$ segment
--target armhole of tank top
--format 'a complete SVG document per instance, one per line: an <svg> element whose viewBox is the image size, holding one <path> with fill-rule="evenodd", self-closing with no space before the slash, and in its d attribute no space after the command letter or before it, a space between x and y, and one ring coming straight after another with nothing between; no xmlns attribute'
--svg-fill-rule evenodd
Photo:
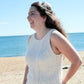
<svg viewBox="0 0 84 84"><path fill-rule="evenodd" d="M62 54L55 54L51 47L51 45L50 41L52 32L56 30L54 29L50 32L48 41L50 53L51 55L58 56Z"/></svg>

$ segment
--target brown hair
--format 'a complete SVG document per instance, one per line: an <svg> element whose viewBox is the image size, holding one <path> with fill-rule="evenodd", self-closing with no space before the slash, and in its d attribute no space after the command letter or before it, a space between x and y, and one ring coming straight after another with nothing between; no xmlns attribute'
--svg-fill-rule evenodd
<svg viewBox="0 0 84 84"><path fill-rule="evenodd" d="M46 27L51 29L55 29L65 36L66 38L67 36L64 30L61 26L61 25L59 21L56 17L54 11L52 11L51 7L48 3L44 2L40 3L42 2L35 2L30 6L35 6L37 10L37 12L38 10L40 14L43 18L44 17L46 16L47 18L45 24Z"/></svg>

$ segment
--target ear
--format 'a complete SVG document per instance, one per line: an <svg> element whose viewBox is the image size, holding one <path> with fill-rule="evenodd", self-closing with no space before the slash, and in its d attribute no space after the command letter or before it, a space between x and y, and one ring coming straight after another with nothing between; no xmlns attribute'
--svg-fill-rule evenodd
<svg viewBox="0 0 84 84"><path fill-rule="evenodd" d="M45 22L47 18L46 16L43 16L43 22Z"/></svg>

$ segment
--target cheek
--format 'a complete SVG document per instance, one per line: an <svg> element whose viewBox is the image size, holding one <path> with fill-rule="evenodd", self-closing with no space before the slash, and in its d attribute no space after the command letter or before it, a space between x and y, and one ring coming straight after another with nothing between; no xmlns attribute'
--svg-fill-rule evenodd
<svg viewBox="0 0 84 84"><path fill-rule="evenodd" d="M37 17L36 20L38 24L42 24L43 22L43 18L39 17Z"/></svg>

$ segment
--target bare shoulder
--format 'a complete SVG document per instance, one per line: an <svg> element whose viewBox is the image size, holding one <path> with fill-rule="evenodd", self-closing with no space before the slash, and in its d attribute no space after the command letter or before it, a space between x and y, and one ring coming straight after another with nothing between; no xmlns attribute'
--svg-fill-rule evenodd
<svg viewBox="0 0 84 84"><path fill-rule="evenodd" d="M63 53L68 51L67 50L67 49L71 49L72 46L68 39L59 32L56 30L57 31L53 31L51 34L51 37L50 38L51 42L55 48L56 47L61 53L65 54Z"/></svg>
<svg viewBox="0 0 84 84"><path fill-rule="evenodd" d="M59 42L68 41L68 39L59 32L56 30L52 32L51 35L51 40L57 42L58 42L61 41Z"/></svg>
<svg viewBox="0 0 84 84"><path fill-rule="evenodd" d="M80 57L78 53L72 45L71 43L67 38L57 31L53 31L51 34L51 35L50 39L53 45L58 48L59 51L65 56L73 63L80 60Z"/></svg>
<svg viewBox="0 0 84 84"><path fill-rule="evenodd" d="M31 34L28 39L28 43L29 43L32 36Z"/></svg>

